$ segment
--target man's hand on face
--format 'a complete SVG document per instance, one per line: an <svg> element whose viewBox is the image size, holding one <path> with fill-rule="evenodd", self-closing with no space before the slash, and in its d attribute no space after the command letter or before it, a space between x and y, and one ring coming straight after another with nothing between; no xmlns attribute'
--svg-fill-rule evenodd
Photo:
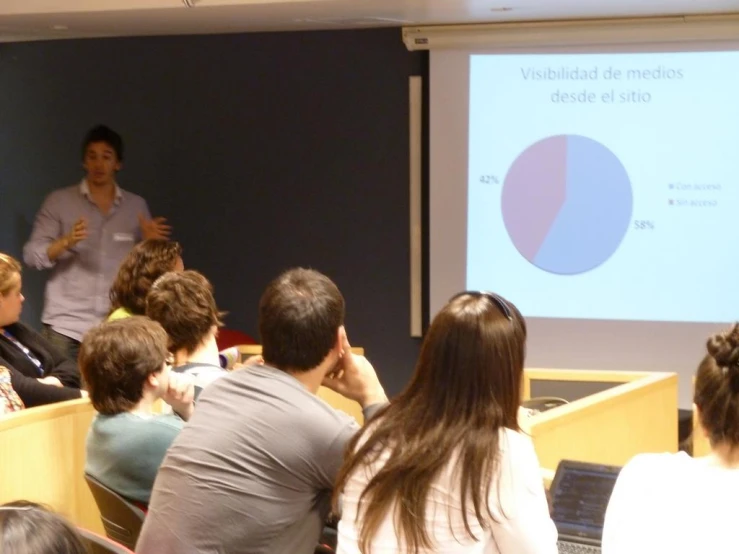
<svg viewBox="0 0 739 554"><path fill-rule="evenodd" d="M341 335L342 347L341 356L336 366L324 379L322 384L327 387L350 399L357 401L364 408L373 404L387 402L387 398L374 369L370 362L363 356L352 353L346 334L342 329Z"/></svg>

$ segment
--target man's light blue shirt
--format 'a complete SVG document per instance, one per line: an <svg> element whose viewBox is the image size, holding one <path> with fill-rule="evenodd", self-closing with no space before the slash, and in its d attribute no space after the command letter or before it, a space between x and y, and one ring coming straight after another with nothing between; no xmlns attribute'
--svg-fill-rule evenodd
<svg viewBox="0 0 739 554"><path fill-rule="evenodd" d="M116 187L114 203L108 214L103 214L91 199L88 182L84 179L80 184L54 191L45 200L36 217L31 236L24 248L23 255L26 265L36 269L52 269L47 283L42 321L59 333L79 341L87 330L106 317L110 308L109 290L122 261L134 245L141 240L139 217L150 218L146 201L141 197ZM54 241L71 232L74 225L83 216L87 221L87 237L52 261L48 257L47 250Z"/></svg>

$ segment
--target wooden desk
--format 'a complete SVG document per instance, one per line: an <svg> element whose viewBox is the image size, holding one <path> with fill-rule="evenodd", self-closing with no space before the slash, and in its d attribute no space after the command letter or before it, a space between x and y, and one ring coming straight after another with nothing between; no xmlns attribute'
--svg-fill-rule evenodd
<svg viewBox="0 0 739 554"><path fill-rule="evenodd" d="M523 420L521 425L532 437L546 482L551 479L552 473L561 459L572 459L621 466L639 452L677 452L677 375L664 373L582 371L533 369L525 371L524 390L526 397L533 379L613 382L615 387ZM104 534L95 502L84 481L85 441L94 411L87 398L30 409L0 417L0 503L21 499L43 503L65 515L74 523L99 533ZM326 389L326 402L360 419L362 414L358 404Z"/></svg>
<svg viewBox="0 0 739 554"><path fill-rule="evenodd" d="M89 426L95 413L87 398L27 409L0 417L0 503L23 499L45 504L67 517L75 524L101 534L104 532L96 504L84 480L85 444Z"/></svg>
<svg viewBox="0 0 739 554"><path fill-rule="evenodd" d="M541 467L554 471L561 459L567 459L621 466L638 453L651 452L676 452L678 447L677 408L678 400L678 378L676 374L657 372L630 372L583 370L527 369L524 375L523 392L524 399L529 399L532 381L540 380L614 383L613 387L603 391L521 420L522 429L531 435Z"/></svg>

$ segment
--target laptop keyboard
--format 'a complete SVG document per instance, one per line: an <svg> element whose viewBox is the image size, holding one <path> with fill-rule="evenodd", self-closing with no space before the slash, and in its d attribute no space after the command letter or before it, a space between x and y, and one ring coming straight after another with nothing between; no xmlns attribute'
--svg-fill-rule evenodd
<svg viewBox="0 0 739 554"><path fill-rule="evenodd" d="M558 550L559 554L601 554L601 548L594 546L568 542L564 542L560 541L558 544Z"/></svg>

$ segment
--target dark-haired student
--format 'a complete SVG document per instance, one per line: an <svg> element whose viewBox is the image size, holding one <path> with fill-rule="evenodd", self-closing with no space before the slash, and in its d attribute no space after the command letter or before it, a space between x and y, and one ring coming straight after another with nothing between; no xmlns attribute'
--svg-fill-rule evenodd
<svg viewBox="0 0 739 554"><path fill-rule="evenodd" d="M739 495L739 325L735 325L731 330L711 337L707 343L707 353L698 367L695 378L694 403L700 425L693 433L704 433L710 441L711 453L704 457L692 458L685 453L642 454L635 457L622 469L608 505L603 532L602 548L603 554L705 553L739 552L736 530L739 513L737 502Z"/></svg>
<svg viewBox="0 0 739 554"><path fill-rule="evenodd" d="M84 545L82 538L74 527L60 515L41 505L29 501L20 500L3 504L0 508L0 553L7 554L88 554L88 550Z"/></svg>
<svg viewBox="0 0 739 554"><path fill-rule="evenodd" d="M201 274L195 271L189 270L181 272L170 272L160 277L153 285L146 299L146 315L161 324L168 336L168 349L174 356L173 371L188 374L193 378L197 396L204 388L215 380L226 375L227 371L221 368L216 340L217 331L221 324L221 314L216 306L211 283Z"/></svg>
<svg viewBox="0 0 739 554"><path fill-rule="evenodd" d="M143 316L132 317L104 323L88 331L83 340L80 351L80 368L88 386L92 404L99 413L94 418L87 439L86 473L127 499L147 504L157 471L168 448L192 414L194 391L191 381L184 376L171 373L168 358L166 333L159 324ZM173 408L174 414L158 414L153 411L154 404L161 398Z"/></svg>
<svg viewBox="0 0 739 554"><path fill-rule="evenodd" d="M6 366L10 377L12 387L21 399L26 407L30 407L79 398L87 394L80 390L80 377L76 363L62 354L58 349L40 334L20 321L24 298L22 291L21 264L11 256L0 252L0 366Z"/></svg>
<svg viewBox="0 0 739 554"><path fill-rule="evenodd" d="M171 230L163 218L151 218L144 198L119 188L115 177L123 162L123 141L120 135L106 126L100 125L93 128L86 134L82 146L82 164L87 175L79 184L57 190L48 195L36 216L31 236L24 247L23 259L28 266L40 270L50 269L51 273L47 282L42 320L46 338L53 343L68 357L76 360L81 338L86 331L109 314L109 291L122 260L139 240L153 238L167 239Z"/></svg>
<svg viewBox="0 0 739 554"><path fill-rule="evenodd" d="M376 554L557 554L557 531L550 517L538 460L530 438L520 432L518 423L527 325L514 304L492 293L467 292L456 296L436 315L424 339L415 371L406 389L351 440L336 484L335 498L343 494L342 514L339 526L338 553L347 554L371 553Z"/></svg>
<svg viewBox="0 0 739 554"><path fill-rule="evenodd" d="M328 374L332 387L363 406L367 420L387 399L371 364L363 357L351 353L344 328L344 299L335 284L327 277L313 270L293 269L270 282L259 303L259 327L265 363L234 371L210 384L201 394L194 414L171 447L159 471L146 520L137 545L138 554L194 554L206 552L227 552L231 554L313 554L329 510L330 496L346 444L359 428L351 417L332 408L315 394Z"/></svg>

